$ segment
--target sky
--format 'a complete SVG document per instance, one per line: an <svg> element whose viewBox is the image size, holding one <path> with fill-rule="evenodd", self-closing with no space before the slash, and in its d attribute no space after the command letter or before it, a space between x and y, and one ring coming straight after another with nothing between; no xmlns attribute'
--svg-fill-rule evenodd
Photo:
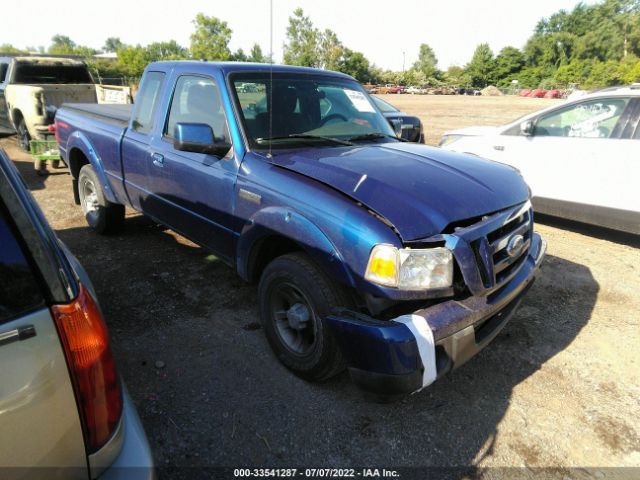
<svg viewBox="0 0 640 480"><path fill-rule="evenodd" d="M345 0L273 0L273 50L276 61L281 61L288 18L297 7L302 7L317 28L334 30L344 45L350 49L363 52L370 61L385 69L400 70L410 67L417 58L419 45L426 42L434 49L441 69L467 63L479 43L487 42L496 53L505 46L523 47L540 18L549 16L562 8L571 10L579 0L538 0L533 3L521 0L476 1L472 0L443 1ZM189 37L193 30L192 19L200 12L226 20L234 32L230 45L232 51L241 48L247 53L256 41L267 54L270 47L270 0L154 0L108 0L101 2L81 0L56 0L54 9L50 0L29 0L29 11L44 14L28 14L25 5L15 0L3 6L3 17L13 21L5 21L0 32L0 44L9 43L22 48L30 46L48 46L52 36L58 33L69 37L77 43L100 49L107 37L119 37L124 43L145 45L152 42L174 39L183 46L189 46Z"/></svg>

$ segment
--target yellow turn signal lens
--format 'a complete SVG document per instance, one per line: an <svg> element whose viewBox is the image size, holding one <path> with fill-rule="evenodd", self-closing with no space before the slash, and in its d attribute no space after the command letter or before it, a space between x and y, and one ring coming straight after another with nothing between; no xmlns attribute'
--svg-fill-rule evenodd
<svg viewBox="0 0 640 480"><path fill-rule="evenodd" d="M390 286L397 286L398 282L398 250L391 245L380 244L374 247L371 253L365 277L368 280L381 285Z"/></svg>

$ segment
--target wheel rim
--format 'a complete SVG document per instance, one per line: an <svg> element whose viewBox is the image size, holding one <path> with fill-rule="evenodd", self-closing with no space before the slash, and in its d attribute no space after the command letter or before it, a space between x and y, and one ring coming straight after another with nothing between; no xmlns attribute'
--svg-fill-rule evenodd
<svg viewBox="0 0 640 480"><path fill-rule="evenodd" d="M272 289L270 301L270 314L277 333L284 346L294 354L302 356L308 355L314 349L316 341L317 318L308 298L298 287L290 283L281 283Z"/></svg>
<svg viewBox="0 0 640 480"><path fill-rule="evenodd" d="M83 210L86 216L91 218L97 215L99 204L97 190L93 182L86 178L83 182L81 190L82 196L82 200L81 202Z"/></svg>

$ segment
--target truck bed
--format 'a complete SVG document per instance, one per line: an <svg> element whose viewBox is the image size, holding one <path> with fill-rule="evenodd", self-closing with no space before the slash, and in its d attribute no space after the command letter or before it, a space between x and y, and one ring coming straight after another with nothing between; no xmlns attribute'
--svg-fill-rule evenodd
<svg viewBox="0 0 640 480"><path fill-rule="evenodd" d="M79 103L77 104L65 104L64 108L71 111L81 112L82 116L90 116L100 120L115 124L121 127L126 128L128 125L132 112L133 104L106 104L102 105L98 104L91 104Z"/></svg>

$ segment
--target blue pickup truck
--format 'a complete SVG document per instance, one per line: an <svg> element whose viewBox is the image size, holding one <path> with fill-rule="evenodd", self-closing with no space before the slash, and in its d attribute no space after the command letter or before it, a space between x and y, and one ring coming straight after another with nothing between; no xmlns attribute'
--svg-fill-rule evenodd
<svg viewBox="0 0 640 480"><path fill-rule="evenodd" d="M545 243L534 230L529 190L518 171L503 164L401 141L361 85L348 75L306 68L239 63L161 62L147 66L133 107L68 104L57 111L56 128L61 153L71 172L75 199L84 212L89 225L99 233L113 233L123 227L125 206L131 207L210 250L247 281L258 283L260 317L267 338L277 358L295 374L310 380L324 380L347 368L354 382L369 391L400 394L417 391L469 359L491 341L506 324L530 285L546 251Z"/></svg>

